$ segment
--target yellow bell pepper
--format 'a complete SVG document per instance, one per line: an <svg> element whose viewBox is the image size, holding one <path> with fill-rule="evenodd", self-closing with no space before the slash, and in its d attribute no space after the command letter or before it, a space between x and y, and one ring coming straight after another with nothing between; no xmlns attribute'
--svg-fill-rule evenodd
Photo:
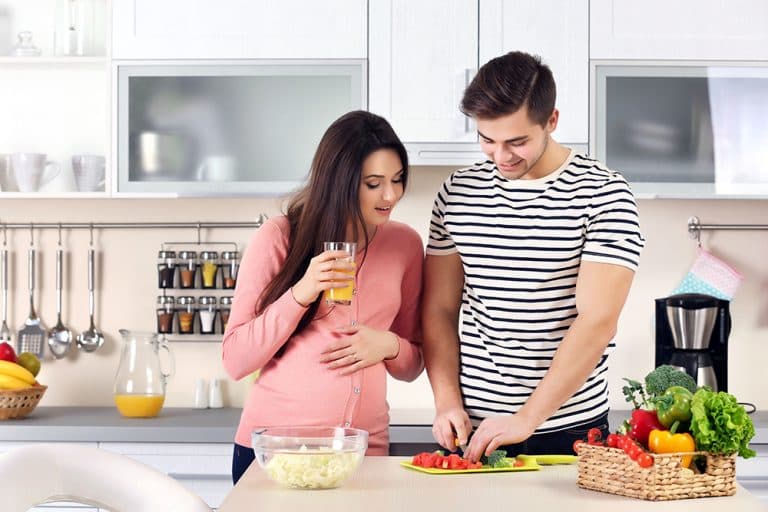
<svg viewBox="0 0 768 512"><path fill-rule="evenodd" d="M680 433L674 434L669 431L653 429L649 435L648 445L651 452L660 454L667 453L694 452L696 448L695 442L692 436L688 433ZM688 469L692 459L692 455L687 455L682 457L681 466Z"/></svg>

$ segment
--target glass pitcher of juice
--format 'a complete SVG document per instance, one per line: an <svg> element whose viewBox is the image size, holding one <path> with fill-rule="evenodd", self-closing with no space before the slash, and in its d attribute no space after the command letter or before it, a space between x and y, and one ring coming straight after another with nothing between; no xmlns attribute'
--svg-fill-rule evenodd
<svg viewBox="0 0 768 512"><path fill-rule="evenodd" d="M137 332L121 329L122 343L121 355L115 379L114 390L114 400L118 410L124 417L155 417L160 411L164 402L167 379L174 374L174 363L173 356L164 336L153 333ZM161 349L166 352L169 372L164 372L160 354Z"/></svg>

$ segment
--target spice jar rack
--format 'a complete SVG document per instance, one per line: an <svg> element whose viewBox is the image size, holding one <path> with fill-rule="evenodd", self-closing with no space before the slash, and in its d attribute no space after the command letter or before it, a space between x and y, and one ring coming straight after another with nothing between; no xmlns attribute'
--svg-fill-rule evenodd
<svg viewBox="0 0 768 512"><path fill-rule="evenodd" d="M238 245L233 242L164 242L159 250L157 260L157 280L160 293L156 300L157 332L165 335L169 341L220 341L227 324L240 263Z"/></svg>

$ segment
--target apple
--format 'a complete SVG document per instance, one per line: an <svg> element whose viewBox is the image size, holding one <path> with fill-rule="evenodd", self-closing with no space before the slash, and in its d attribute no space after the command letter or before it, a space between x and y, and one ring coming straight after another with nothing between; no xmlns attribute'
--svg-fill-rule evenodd
<svg viewBox="0 0 768 512"><path fill-rule="evenodd" d="M4 360L9 361L15 363L17 362L16 354L13 348L10 344L6 342L2 342L0 345L0 360Z"/></svg>

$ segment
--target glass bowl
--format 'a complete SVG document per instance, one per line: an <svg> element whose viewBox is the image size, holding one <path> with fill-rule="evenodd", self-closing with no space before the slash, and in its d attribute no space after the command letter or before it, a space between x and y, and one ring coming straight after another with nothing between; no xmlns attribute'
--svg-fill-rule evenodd
<svg viewBox="0 0 768 512"><path fill-rule="evenodd" d="M252 433L252 445L256 460L274 482L289 488L304 489L326 489L338 487L355 472L363 459L368 443L368 432L359 429L335 427L270 427L255 429Z"/></svg>

